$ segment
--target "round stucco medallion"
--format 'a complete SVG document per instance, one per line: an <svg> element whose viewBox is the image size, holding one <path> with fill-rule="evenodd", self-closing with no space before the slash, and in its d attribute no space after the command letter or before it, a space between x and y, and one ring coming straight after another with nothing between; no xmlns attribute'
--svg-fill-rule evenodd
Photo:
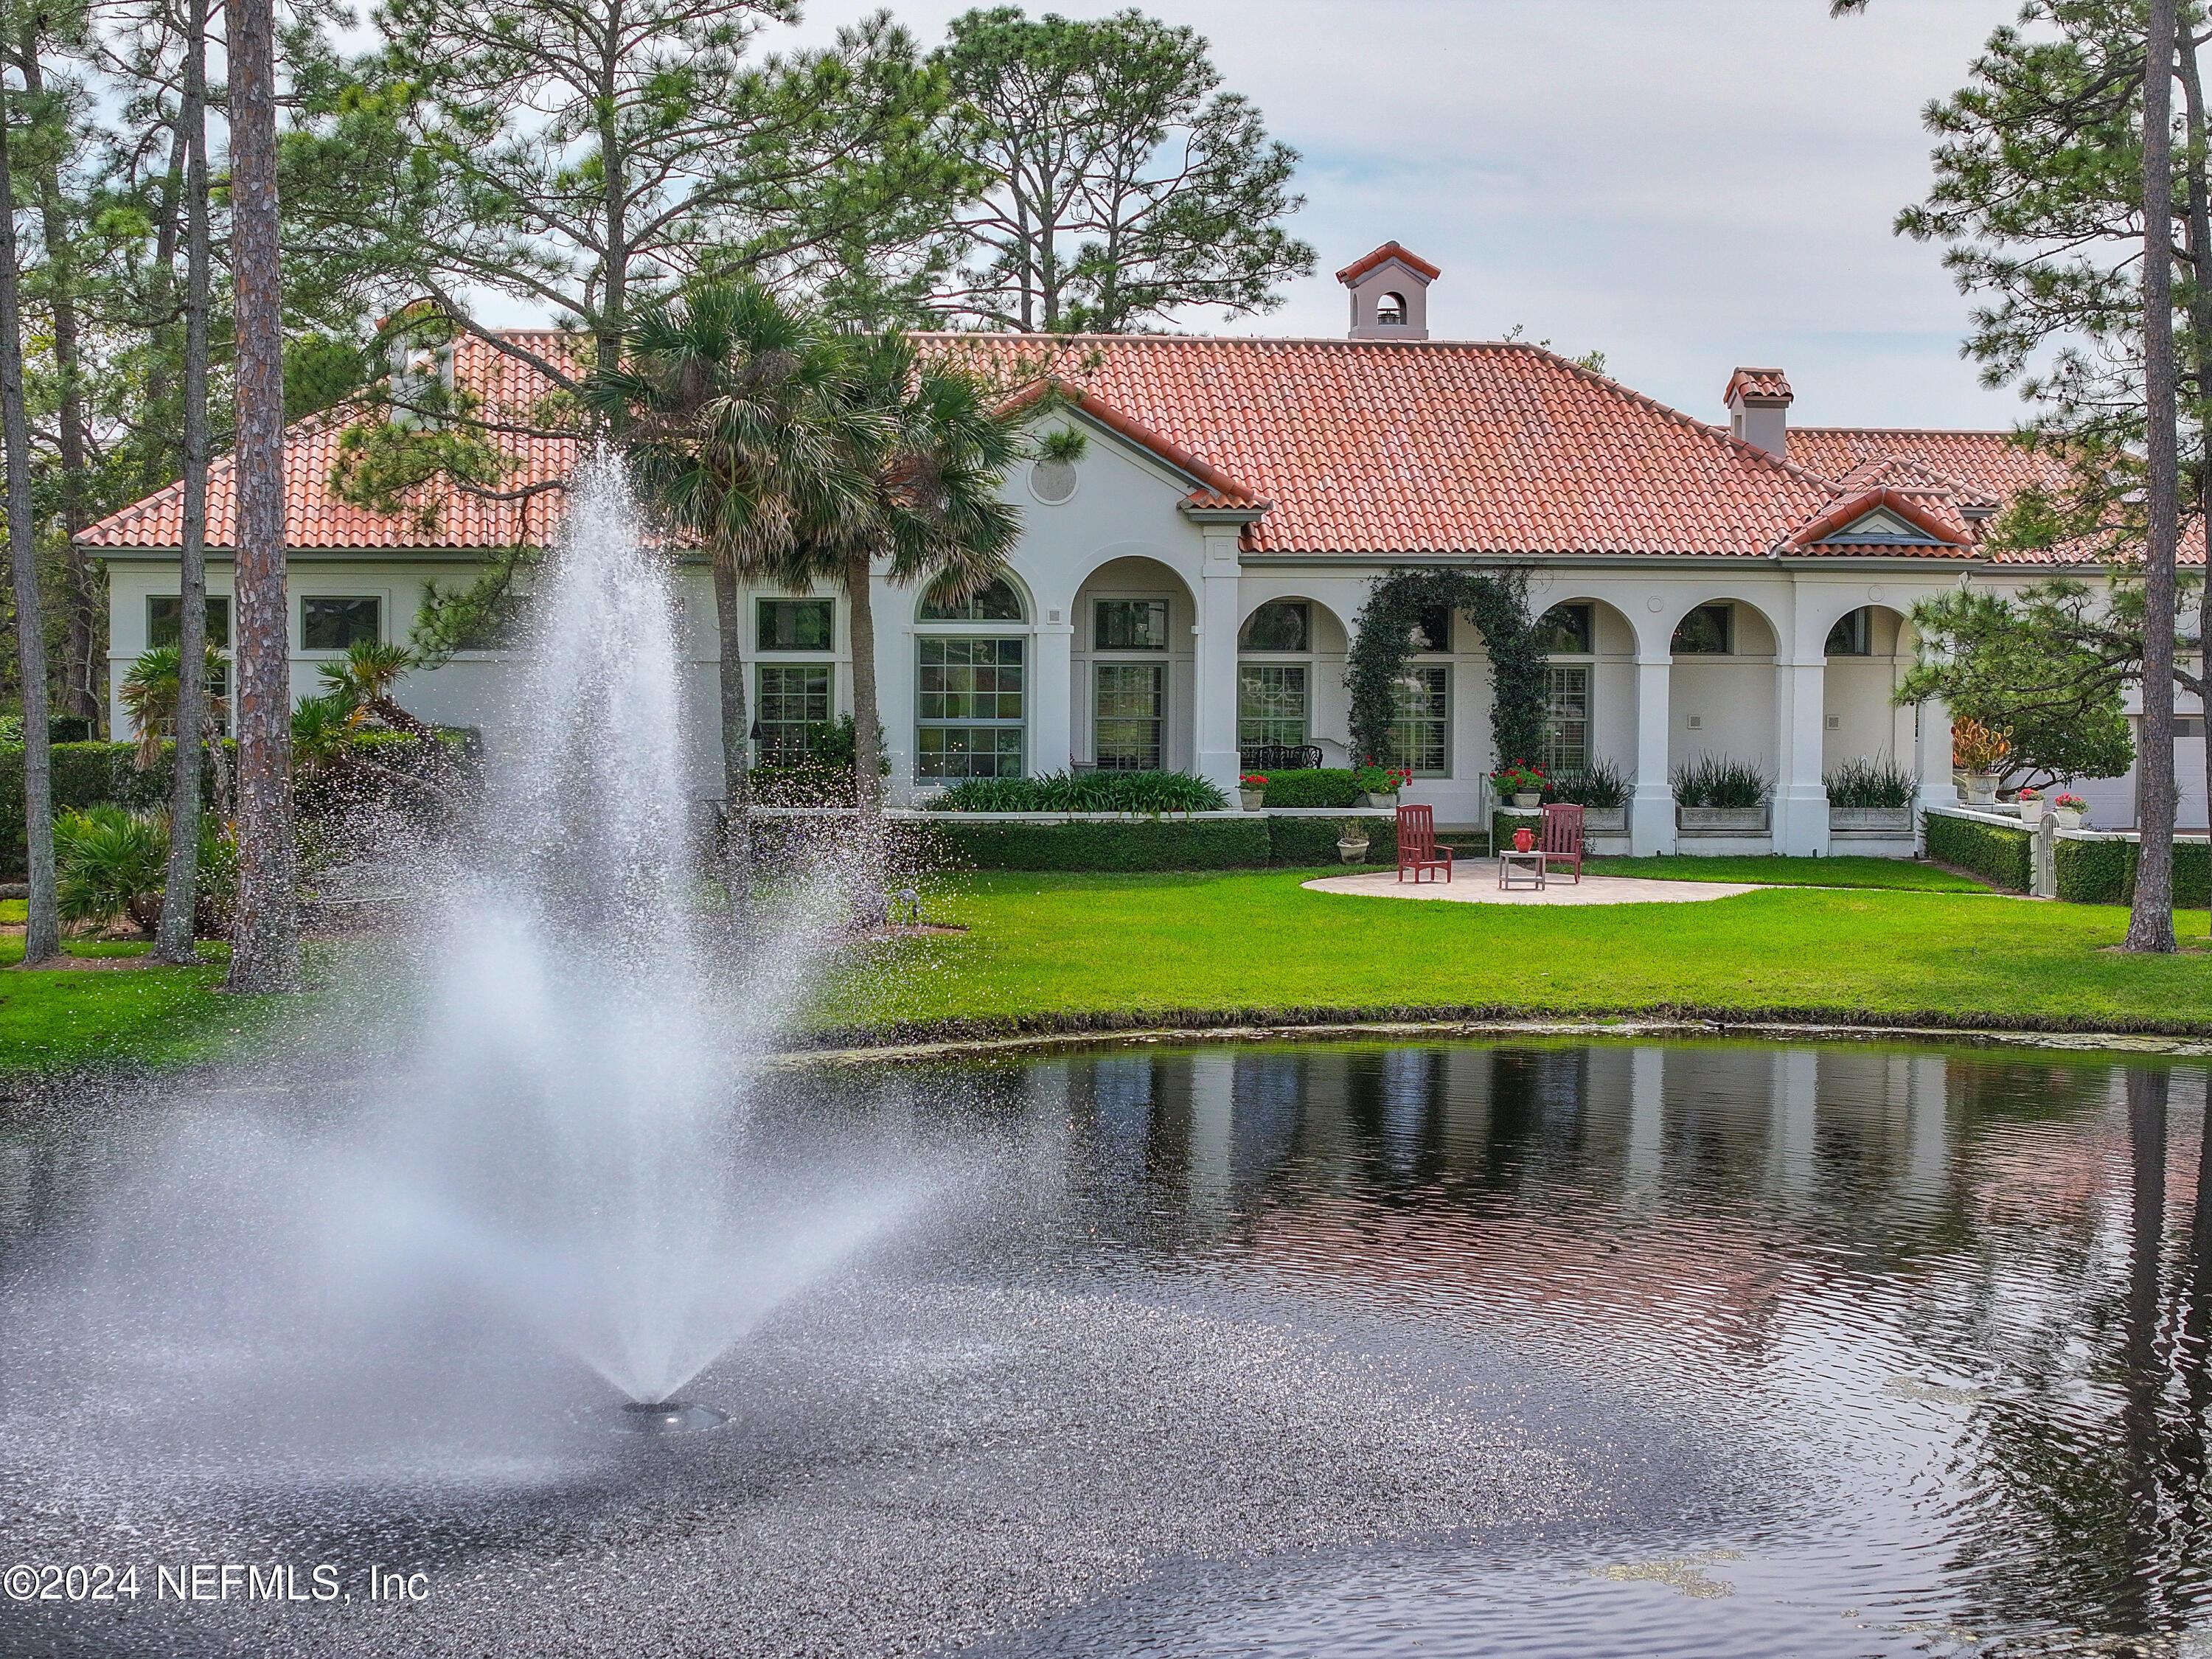
<svg viewBox="0 0 2212 1659"><path fill-rule="evenodd" d="M1657 594L1648 598L1646 601L1647 609L1656 614L1663 609L1663 600Z"/></svg>
<svg viewBox="0 0 2212 1659"><path fill-rule="evenodd" d="M1867 598L1871 601L1879 601L1882 599L1885 590L1881 585L1877 584L1868 586Z"/></svg>
<svg viewBox="0 0 2212 1659"><path fill-rule="evenodd" d="M1030 470L1029 480L1030 493L1042 504L1056 505L1066 502L1076 492L1079 475L1073 463L1063 459L1046 457L1037 460Z"/></svg>

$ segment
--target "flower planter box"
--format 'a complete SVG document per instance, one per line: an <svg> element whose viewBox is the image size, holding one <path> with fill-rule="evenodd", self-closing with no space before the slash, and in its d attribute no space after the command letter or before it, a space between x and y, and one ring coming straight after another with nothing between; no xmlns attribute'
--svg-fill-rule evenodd
<svg viewBox="0 0 2212 1659"><path fill-rule="evenodd" d="M1910 835L1914 830L1914 808L1865 807L1853 808L1832 806L1829 810L1829 826L1832 832Z"/></svg>
<svg viewBox="0 0 2212 1659"><path fill-rule="evenodd" d="M1766 806L1742 808L1677 805L1677 828L1683 832L1723 835L1765 835L1770 833L1770 809Z"/></svg>
<svg viewBox="0 0 2212 1659"><path fill-rule="evenodd" d="M1585 834L1621 834L1626 831L1627 808L1622 806L1607 808L1584 807L1583 823Z"/></svg>

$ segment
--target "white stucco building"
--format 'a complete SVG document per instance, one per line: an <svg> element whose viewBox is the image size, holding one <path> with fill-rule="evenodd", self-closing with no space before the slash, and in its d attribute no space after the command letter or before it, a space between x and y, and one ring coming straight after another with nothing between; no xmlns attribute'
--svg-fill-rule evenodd
<svg viewBox="0 0 2212 1659"><path fill-rule="evenodd" d="M893 792L908 799L963 775L1099 765L1188 769L1229 786L1260 743L1317 744L1330 764L1351 762L1344 663L1356 617L1379 573L1434 563L1522 569L1549 638L1547 761L1557 769L1603 757L1634 781L1628 838L1640 853L1678 846L1670 773L1703 754L1753 761L1775 779L1771 835L1727 846L1802 854L1834 850L1822 775L1848 758L1886 758L1915 771L1928 804L1954 799L1944 711L1894 708L1889 694L1913 659L1911 604L1960 582L2012 586L2051 572L1982 549L1979 527L2023 484L2057 478L2056 464L1984 432L1793 427L1793 392L1780 370L1741 368L1727 379L1717 423L1672 410L1533 344L1430 338L1431 265L1393 242L1342 270L1352 313L1346 339L933 335L927 349L972 360L1016 394L1048 375L1071 396L1040 403L1036 425L1085 434L1080 459L1022 465L1005 486L1026 523L1006 586L951 615L878 580L873 597ZM386 516L338 501L329 481L346 410L301 422L290 434L288 514L296 692L312 693L318 664L360 635L404 641L428 585L459 580L490 547L543 541L559 514L558 492L506 501L454 496ZM1433 619L1406 678L1399 755L1443 823L1486 823L1492 753L1488 663L1480 635L1464 617ZM836 594L750 594L743 647L763 742L797 744L809 725L850 709L847 607ZM83 532L110 572L111 685L174 618L179 499L173 486ZM401 697L422 715L506 738L501 653L484 650L410 679ZM704 570L684 578L702 794L715 789L715 615ZM444 368L494 406L528 407L546 388L525 360L465 336ZM576 453L564 440L508 438L517 483L563 477ZM210 589L228 592L231 495L227 462L211 477ZM2183 726L2184 823L2203 824L2202 722L2192 707ZM2091 786L2101 824L2133 822L2131 784ZM559 335L504 336L524 354L562 351Z"/></svg>

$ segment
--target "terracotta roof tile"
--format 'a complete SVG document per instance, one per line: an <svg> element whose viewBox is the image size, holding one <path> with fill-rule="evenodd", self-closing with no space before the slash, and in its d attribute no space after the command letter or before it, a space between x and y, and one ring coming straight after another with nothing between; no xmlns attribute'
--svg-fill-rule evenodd
<svg viewBox="0 0 2212 1659"><path fill-rule="evenodd" d="M1441 268L1417 255L1395 240L1387 242L1335 273L1336 280L1344 283L1352 283L1394 258L1428 281L1432 282L1441 275Z"/></svg>
<svg viewBox="0 0 2212 1659"><path fill-rule="evenodd" d="M1794 396L1784 372L1778 368L1738 367L1734 371L1723 393L1723 401L1724 405L1741 393L1747 401L1787 404L1792 401Z"/></svg>

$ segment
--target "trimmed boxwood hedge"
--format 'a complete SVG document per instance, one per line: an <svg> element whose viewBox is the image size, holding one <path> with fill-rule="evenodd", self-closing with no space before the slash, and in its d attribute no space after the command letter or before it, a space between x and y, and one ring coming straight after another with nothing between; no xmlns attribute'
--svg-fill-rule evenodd
<svg viewBox="0 0 2212 1659"><path fill-rule="evenodd" d="M1263 797L1263 806L1269 808L1342 808L1359 805L1362 793L1355 781L1355 773L1347 768L1271 771L1265 774L1268 780Z"/></svg>
<svg viewBox="0 0 2212 1659"><path fill-rule="evenodd" d="M1269 826L1263 817L1249 817L1048 823L945 821L926 823L923 854L941 864L986 870L1085 872L1186 871L1265 866L1270 860Z"/></svg>
<svg viewBox="0 0 2212 1659"><path fill-rule="evenodd" d="M135 745L125 743L82 742L52 745L53 804L57 812L112 802L136 810L151 809L167 802L169 782L168 745L165 745L162 762L145 771L136 770L131 763ZM21 744L0 744L0 866L11 876L20 875L25 866L23 750ZM211 778L204 776L203 790L212 788Z"/></svg>
<svg viewBox="0 0 2212 1659"><path fill-rule="evenodd" d="M1395 817L1381 816L1339 818L1269 816L1266 820L1269 834L1271 862L1278 866L1309 867L1339 864L1341 859L1335 844L1350 826L1358 825L1370 842L1365 860L1368 864L1395 864L1396 851Z"/></svg>
<svg viewBox="0 0 2212 1659"><path fill-rule="evenodd" d="M2132 902L2139 848L2136 842L2118 840L2079 841L2062 838L2055 844L2054 854L2058 897L2075 902L2125 904ZM2174 848L2174 902L2183 908L2204 907L2212 890L2212 848L2203 843L2178 842Z"/></svg>
<svg viewBox="0 0 2212 1659"><path fill-rule="evenodd" d="M2006 890L2027 893L2033 885L2033 836L2029 831L1930 812L1924 817L1926 853L1931 860L1972 873Z"/></svg>

